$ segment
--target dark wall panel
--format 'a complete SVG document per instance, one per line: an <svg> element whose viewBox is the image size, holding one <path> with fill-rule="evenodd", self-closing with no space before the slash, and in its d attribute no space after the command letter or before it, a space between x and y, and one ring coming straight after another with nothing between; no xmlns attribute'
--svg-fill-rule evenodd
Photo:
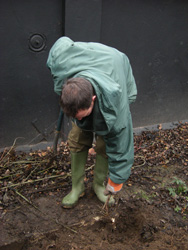
<svg viewBox="0 0 188 250"><path fill-rule="evenodd" d="M65 5L66 9L65 22L65 32L66 36L70 37L74 40L99 42L100 41L101 31L101 26L102 4L102 0L71 0L67 0Z"/></svg>
<svg viewBox="0 0 188 250"><path fill-rule="evenodd" d="M53 82L49 71L46 66L46 62L49 50L55 41L64 34L77 41L96 41L112 46L126 53L130 59L138 87L138 99L132 106L133 121L134 127L146 126L155 124L188 119L188 18L188 1L182 0L134 0L130 1L118 0L39 0L25 1L1 0L0 5L0 46L1 50L0 65L0 75L1 79L0 86L0 148L12 145L16 137L22 137L17 144L33 144L44 140L51 141L53 137L53 132L59 112L58 98L53 89ZM64 123L63 133L66 137L69 128L67 119Z"/></svg>
<svg viewBox="0 0 188 250"><path fill-rule="evenodd" d="M44 139L49 139L54 128L54 124L57 119L59 111L57 96L53 93L53 85L50 73L46 66L46 62L49 50L53 44L64 32L64 8L63 1L59 0L52 1L50 0L37 0L27 1L21 0L17 1L9 0L2 0L0 3L0 49L1 47L0 68L1 85L0 98L1 102L0 107L0 147L11 146L16 137L23 137L18 140L18 144L36 143ZM35 128L32 124L32 121L35 125Z"/></svg>
<svg viewBox="0 0 188 250"><path fill-rule="evenodd" d="M111 0L103 0L103 4L101 38L102 42L118 48L128 54L132 64L138 88L138 99L132 109L135 127L180 120L188 119L188 35L188 1L178 0L141 1L135 0L131 1Z"/></svg>
<svg viewBox="0 0 188 250"><path fill-rule="evenodd" d="M188 31L188 1L182 0L160 0L156 1L138 0L127 1L121 0L100 0L83 1L69 0L66 9L66 25L65 34L76 40L89 41L97 41L115 47L127 54L130 59L132 65L138 88L138 97L136 103L132 105L133 123L135 128L137 127L188 119ZM69 15L78 9L75 15ZM75 2L77 8L74 10ZM88 22L90 25L90 30L88 27Z"/></svg>

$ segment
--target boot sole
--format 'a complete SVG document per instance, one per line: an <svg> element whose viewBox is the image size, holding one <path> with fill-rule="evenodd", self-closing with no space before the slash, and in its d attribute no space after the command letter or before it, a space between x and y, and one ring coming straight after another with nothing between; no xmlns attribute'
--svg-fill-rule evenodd
<svg viewBox="0 0 188 250"><path fill-rule="evenodd" d="M70 209L75 207L77 205L78 201L75 202L77 203L72 204L68 205L70 204L63 205L65 204L61 204L62 207L66 209ZM79 197L80 198L84 196L85 194L85 192L84 192L80 194Z"/></svg>

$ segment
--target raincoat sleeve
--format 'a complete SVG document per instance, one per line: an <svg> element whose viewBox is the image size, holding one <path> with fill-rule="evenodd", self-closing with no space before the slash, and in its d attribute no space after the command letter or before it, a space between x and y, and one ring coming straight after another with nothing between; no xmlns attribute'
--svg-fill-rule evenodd
<svg viewBox="0 0 188 250"><path fill-rule="evenodd" d="M120 184L125 182L129 177L131 173L131 168L133 164L134 160L134 144L133 139L132 122L131 115L130 113L128 120L127 126L119 131L120 132L115 132L111 133L104 137L104 138L106 145L106 153L108 157L109 173L109 178L115 183Z"/></svg>
<svg viewBox="0 0 188 250"><path fill-rule="evenodd" d="M135 102L137 95L137 89L134 76L133 75L132 69L130 63L129 66L127 78L127 88L128 96L129 104L130 104L134 102Z"/></svg>

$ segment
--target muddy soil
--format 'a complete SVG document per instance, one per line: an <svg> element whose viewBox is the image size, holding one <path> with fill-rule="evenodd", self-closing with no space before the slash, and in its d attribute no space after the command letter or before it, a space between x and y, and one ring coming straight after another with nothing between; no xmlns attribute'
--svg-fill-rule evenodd
<svg viewBox="0 0 188 250"><path fill-rule="evenodd" d="M115 196L116 202L115 206L105 209L92 191L93 167L95 160L95 154L91 154L88 158L85 181L86 191L85 196L81 198L74 209L62 209L61 204L62 197L68 193L71 189L70 166L70 154L66 143L61 145L58 156L54 157L51 150L28 153L16 153L11 149L1 153L0 206L0 250L36 250L40 249L45 250L51 249L66 250L80 249L89 250L98 250L102 249L111 250L169 250L188 250L188 165L188 153L187 149L188 139L188 124L183 124L174 130L147 132L135 137L135 161L130 178L124 186L122 191Z"/></svg>

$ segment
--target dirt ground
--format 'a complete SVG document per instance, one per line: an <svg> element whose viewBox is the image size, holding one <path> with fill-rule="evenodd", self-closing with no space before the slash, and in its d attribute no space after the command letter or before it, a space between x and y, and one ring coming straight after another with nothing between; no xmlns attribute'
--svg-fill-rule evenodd
<svg viewBox="0 0 188 250"><path fill-rule="evenodd" d="M92 190L93 168L95 161L95 154L90 154L87 161L85 182L86 192L84 197L80 199L76 207L72 209L62 209L61 204L62 197L68 193L71 189L70 166L70 156L68 147L66 143L62 143L58 151L58 155L54 156L51 147L46 150L27 153L14 151L14 145L0 154L0 250L36 250L40 249L44 250L53 249L71 250L75 249L94 250L104 249L109 250L169 250L188 250L188 244L188 128L188 124L179 124L176 128L169 130L163 130L160 126L158 131L153 132L149 131L135 136L135 161L131 175L121 192L115 196L116 204L108 209L104 208Z"/></svg>

